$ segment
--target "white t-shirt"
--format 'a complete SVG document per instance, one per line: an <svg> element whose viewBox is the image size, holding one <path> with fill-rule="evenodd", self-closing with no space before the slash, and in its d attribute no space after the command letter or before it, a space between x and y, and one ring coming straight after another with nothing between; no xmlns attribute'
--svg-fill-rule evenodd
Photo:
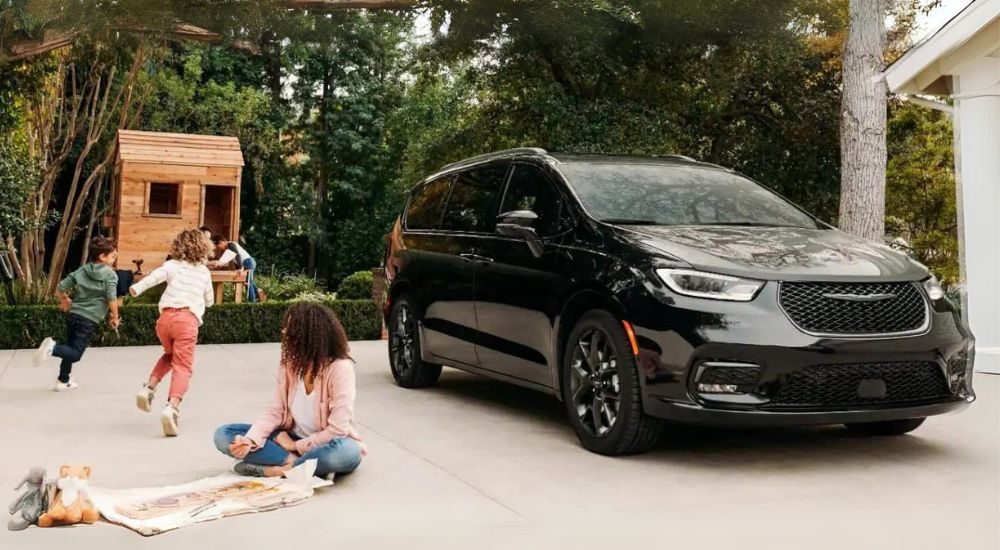
<svg viewBox="0 0 1000 550"><path fill-rule="evenodd" d="M238 261L240 267L242 267L243 263L246 259L251 257L249 253L240 245L234 241L229 241L229 247L223 252L218 261L218 265L226 265L234 260ZM236 248L235 252L232 248Z"/></svg>
<svg viewBox="0 0 1000 550"><path fill-rule="evenodd" d="M166 281L167 286L159 302L159 308L161 312L166 308L187 308L195 314L201 324L206 308L212 306L214 302L213 286L210 272L204 264L196 264L175 260L169 260L160 267L154 270L131 287L137 296L150 288Z"/></svg>
<svg viewBox="0 0 1000 550"><path fill-rule="evenodd" d="M317 421L317 401L319 398L317 388L314 387L312 394L307 394L304 380L300 378L298 382L295 395L291 405L291 411L294 422L294 432L298 437L303 438L309 437L318 430Z"/></svg>

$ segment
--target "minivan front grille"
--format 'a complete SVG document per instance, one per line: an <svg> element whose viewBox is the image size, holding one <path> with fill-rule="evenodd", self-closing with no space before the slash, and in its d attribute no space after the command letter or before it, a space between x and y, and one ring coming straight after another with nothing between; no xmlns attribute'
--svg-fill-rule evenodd
<svg viewBox="0 0 1000 550"><path fill-rule="evenodd" d="M808 407L815 408L835 408L849 406L863 406L931 402L948 399L951 395L948 384L940 367L935 362L904 361L894 362L815 365L791 373L784 378L766 408ZM877 396L865 395L861 389L862 382L881 381L884 385L884 393Z"/></svg>
<svg viewBox="0 0 1000 550"><path fill-rule="evenodd" d="M926 328L928 311L925 299L914 283L906 282L894 283L782 282L779 288L779 304L793 323L807 333L858 336L877 334L895 334L916 332Z"/></svg>

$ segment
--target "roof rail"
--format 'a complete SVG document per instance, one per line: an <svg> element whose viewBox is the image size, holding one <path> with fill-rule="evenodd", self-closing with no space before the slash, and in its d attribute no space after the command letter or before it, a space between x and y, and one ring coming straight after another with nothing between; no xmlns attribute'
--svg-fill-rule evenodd
<svg viewBox="0 0 1000 550"><path fill-rule="evenodd" d="M685 160L693 162L698 162L697 160L691 157L685 155L675 154L667 154L663 155L651 155L655 158L669 158L676 159Z"/></svg>
<svg viewBox="0 0 1000 550"><path fill-rule="evenodd" d="M547 155L547 151L541 148L533 147L522 147L509 149L483 154L472 157L443 166L438 172L442 172L461 167L491 160L500 159L516 155Z"/></svg>

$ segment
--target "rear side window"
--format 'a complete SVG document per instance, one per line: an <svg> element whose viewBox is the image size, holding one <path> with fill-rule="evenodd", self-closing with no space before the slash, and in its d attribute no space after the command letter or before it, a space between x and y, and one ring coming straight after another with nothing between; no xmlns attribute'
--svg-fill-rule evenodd
<svg viewBox="0 0 1000 550"><path fill-rule="evenodd" d="M455 231L488 233L493 231L496 223L498 195L509 168L507 165L496 165L470 170L461 174L456 179L441 226L445 229Z"/></svg>
<svg viewBox="0 0 1000 550"><path fill-rule="evenodd" d="M422 230L437 229L441 220L450 187L451 178L446 177L431 182L415 190L410 200L406 213L406 229Z"/></svg>
<svg viewBox="0 0 1000 550"><path fill-rule="evenodd" d="M551 236L560 232L565 224L561 218L562 206L561 195L541 170L535 166L519 164L514 166L514 170L504 197L501 213L519 210L530 210L539 216L534 227L539 236Z"/></svg>

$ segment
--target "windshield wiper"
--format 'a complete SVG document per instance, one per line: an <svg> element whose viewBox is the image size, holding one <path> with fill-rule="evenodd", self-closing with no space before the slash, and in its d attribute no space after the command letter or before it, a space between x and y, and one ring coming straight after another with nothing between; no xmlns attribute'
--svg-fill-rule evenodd
<svg viewBox="0 0 1000 550"><path fill-rule="evenodd" d="M606 218L599 221L609 224L620 225L661 225L659 221L654 220L642 219L614 218Z"/></svg>

